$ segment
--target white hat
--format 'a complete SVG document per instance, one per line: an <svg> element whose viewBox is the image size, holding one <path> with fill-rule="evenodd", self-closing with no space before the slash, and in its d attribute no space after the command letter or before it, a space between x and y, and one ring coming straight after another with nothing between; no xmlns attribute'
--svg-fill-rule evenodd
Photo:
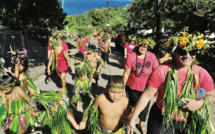
<svg viewBox="0 0 215 134"><path fill-rule="evenodd" d="M202 9L198 9L192 13L200 17L204 17L204 13Z"/></svg>

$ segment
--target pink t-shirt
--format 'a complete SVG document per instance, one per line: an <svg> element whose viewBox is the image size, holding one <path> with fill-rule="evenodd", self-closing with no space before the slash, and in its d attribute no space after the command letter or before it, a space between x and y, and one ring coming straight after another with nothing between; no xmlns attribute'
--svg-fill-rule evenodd
<svg viewBox="0 0 215 134"><path fill-rule="evenodd" d="M143 59L138 58L138 60L136 63L136 54L137 53L133 52L129 55L128 56L125 63L125 68L130 69L131 69L131 71L128 79L127 84L131 89L143 92L145 88L148 78L150 75L153 69L157 67L158 66L158 62L156 56L152 53L148 51L147 52L145 63L142 72L140 72L142 68L143 63L145 58L141 58ZM136 77L135 73L137 68L137 75L142 74L138 77Z"/></svg>
<svg viewBox="0 0 215 134"><path fill-rule="evenodd" d="M62 40L62 45L65 50L68 50L68 47L65 41ZM49 50L51 50L51 47L49 46L46 48Z"/></svg>
<svg viewBox="0 0 215 134"><path fill-rule="evenodd" d="M124 46L124 48L127 48L127 54L131 53L132 51L133 53L133 49L137 46L134 42L130 43L126 42Z"/></svg>
<svg viewBox="0 0 215 134"><path fill-rule="evenodd" d="M62 51L59 53L57 59L58 57L57 61L58 59L57 63L58 61L57 71L61 73L66 73L68 69L67 61L64 56L64 51L68 50L68 46L67 48L65 47L63 47ZM56 59L56 52L54 52L54 55Z"/></svg>
<svg viewBox="0 0 215 134"><path fill-rule="evenodd" d="M165 65L161 65L153 71L148 81L148 84L153 87L160 90L158 90L158 96L156 102L157 105L160 110L162 111L163 104L162 100L165 92L165 82L166 78L168 74L169 68L173 65L171 64L163 64ZM197 90L201 88L204 88L206 92L210 92L210 91L214 90L214 86L212 78L206 70L195 64L193 66L193 73L199 76L199 84ZM187 74L187 71L184 72L184 71L177 70L178 76L178 98L183 88L183 83L185 82ZM177 118L177 114L175 114L174 119L177 120L184 121L183 119L179 118ZM163 85L164 85L162 88L161 86ZM161 89L158 88L160 88L161 87Z"/></svg>
<svg viewBox="0 0 215 134"><path fill-rule="evenodd" d="M80 38L77 39L77 44L79 45L79 49L78 52L82 53L85 57L85 51L87 40L84 38L83 38L80 40ZM84 43L83 48L82 45L83 41ZM79 39L80 41L80 42L79 44Z"/></svg>
<svg viewBox="0 0 215 134"><path fill-rule="evenodd" d="M103 52L106 53L105 46L106 44L107 46L106 42L101 42L100 43L98 46L102 48L103 48ZM110 47L110 43L108 41L108 50ZM103 45L101 44L103 43Z"/></svg>

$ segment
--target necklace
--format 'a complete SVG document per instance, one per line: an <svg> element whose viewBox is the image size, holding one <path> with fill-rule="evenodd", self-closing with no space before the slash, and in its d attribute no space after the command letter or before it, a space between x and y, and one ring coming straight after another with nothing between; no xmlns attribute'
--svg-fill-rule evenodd
<svg viewBox="0 0 215 134"><path fill-rule="evenodd" d="M137 69L138 57L136 53L136 70L135 75L136 77L140 77L140 76L145 65L146 58L147 52L146 50L145 55L142 67L140 72L138 76L137 71Z"/></svg>

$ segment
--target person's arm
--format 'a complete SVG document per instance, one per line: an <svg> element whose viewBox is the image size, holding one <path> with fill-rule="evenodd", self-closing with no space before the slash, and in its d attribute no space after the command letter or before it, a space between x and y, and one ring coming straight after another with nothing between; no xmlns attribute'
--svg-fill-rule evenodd
<svg viewBox="0 0 215 134"><path fill-rule="evenodd" d="M17 79L19 79L19 76L20 64L15 64L15 71L14 69L15 73L14 74Z"/></svg>
<svg viewBox="0 0 215 134"><path fill-rule="evenodd" d="M111 51L110 43L108 41L109 48L109 50L110 54L109 52L110 56L112 54Z"/></svg>
<svg viewBox="0 0 215 134"><path fill-rule="evenodd" d="M51 63L53 59L52 58L54 57L51 56L48 62L47 71L48 75L52 74L51 73L50 69L51 65Z"/></svg>
<svg viewBox="0 0 215 134"><path fill-rule="evenodd" d="M81 130L85 129L86 125L87 124L82 122L79 124L77 124L76 120L75 120L70 111L67 110L67 118L72 125L76 130Z"/></svg>
<svg viewBox="0 0 215 134"><path fill-rule="evenodd" d="M131 120L130 119L131 112L129 100L126 98L127 100L126 108L125 109L124 114L127 121Z"/></svg>
<svg viewBox="0 0 215 134"><path fill-rule="evenodd" d="M103 64L103 60L101 60L101 63L97 69L97 72L98 74ZM97 57L98 60L101 59L101 58L98 54Z"/></svg>
<svg viewBox="0 0 215 134"><path fill-rule="evenodd" d="M68 55L67 51L63 51L65 52L63 53L65 58L67 62L68 67L68 71L71 75L72 71L71 66L70 59Z"/></svg>
<svg viewBox="0 0 215 134"><path fill-rule="evenodd" d="M157 89L152 87L153 86L147 85L146 89L144 91L136 104L132 113L131 118L129 122L129 125L128 126L131 134L133 134L133 133L135 129L135 121L140 113L144 110L146 106L152 97L154 97L154 96L157 91Z"/></svg>
<svg viewBox="0 0 215 134"><path fill-rule="evenodd" d="M127 56L127 48L124 48L124 58L128 57Z"/></svg>
<svg viewBox="0 0 215 134"><path fill-rule="evenodd" d="M51 56L51 50L48 50L48 55L47 59L49 60Z"/></svg>
<svg viewBox="0 0 215 134"><path fill-rule="evenodd" d="M123 76L124 86L125 86L129 77L131 70L131 68L125 68L124 71Z"/></svg>

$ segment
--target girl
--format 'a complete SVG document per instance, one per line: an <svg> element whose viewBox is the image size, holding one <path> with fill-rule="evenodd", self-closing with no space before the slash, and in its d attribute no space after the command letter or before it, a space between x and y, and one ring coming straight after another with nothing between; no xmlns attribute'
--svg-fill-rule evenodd
<svg viewBox="0 0 215 134"><path fill-rule="evenodd" d="M70 74L72 72L71 68L70 59L68 55L68 53L65 47L64 48L62 44L65 43L56 35L53 40L52 43L52 47L51 54L52 56L50 58L47 69L47 73L50 75L51 73L50 68L52 64L52 70L56 69L61 80L62 88L60 91L63 96L65 95L67 91L66 88L66 76L67 70Z"/></svg>
<svg viewBox="0 0 215 134"><path fill-rule="evenodd" d="M20 85L28 95L36 93L37 89L33 82L29 79L29 77L27 73L28 69L28 65L27 50L24 48L20 48L15 51L15 64L12 68L12 72L15 73L15 78L16 76L19 80L21 84L22 85Z"/></svg>
<svg viewBox="0 0 215 134"><path fill-rule="evenodd" d="M6 74L8 75L4 75L0 77L0 95L2 99L0 103L2 103L1 108L3 111L1 114L5 115L0 117L7 117L6 122L5 124L5 118L1 118L2 125L4 125L4 132L12 134L19 133L17 134L33 132L31 128L34 128L34 119L31 115L31 113L28 106L29 101L29 97L26 93L19 85L20 84L16 78L14 77L9 73Z"/></svg>

